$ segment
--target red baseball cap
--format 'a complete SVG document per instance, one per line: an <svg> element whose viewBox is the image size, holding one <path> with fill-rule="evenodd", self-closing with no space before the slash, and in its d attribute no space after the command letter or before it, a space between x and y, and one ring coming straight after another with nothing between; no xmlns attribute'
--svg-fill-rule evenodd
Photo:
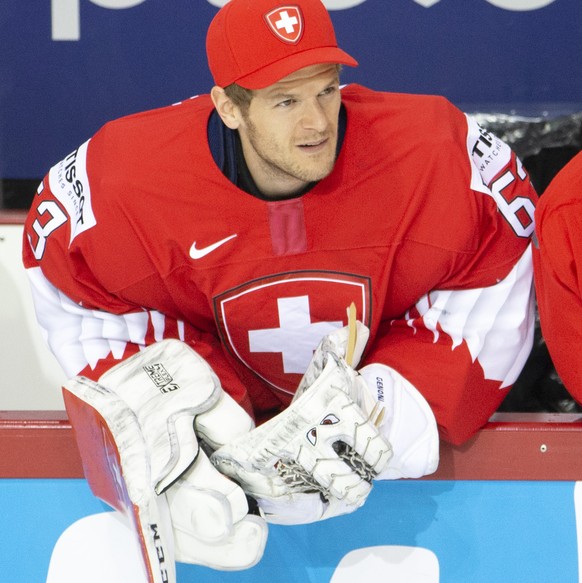
<svg viewBox="0 0 582 583"><path fill-rule="evenodd" d="M290 0L288 4L281 0L230 0L214 17L208 30L206 44L208 63L216 85L224 88L234 82L250 90L264 88L275 83L284 77L304 67L324 63L334 63L357 67L357 61L338 47L334 30L329 13L320 0Z"/></svg>

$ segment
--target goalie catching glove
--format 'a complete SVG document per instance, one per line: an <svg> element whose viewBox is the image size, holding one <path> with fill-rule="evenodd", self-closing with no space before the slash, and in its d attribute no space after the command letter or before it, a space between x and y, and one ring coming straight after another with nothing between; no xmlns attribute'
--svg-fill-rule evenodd
<svg viewBox="0 0 582 583"><path fill-rule="evenodd" d="M283 524L308 523L351 512L362 506L370 492L372 479L386 468L392 454L390 445L380 434L375 424L377 409L373 408L369 414L365 414L353 398L361 393L363 380L337 352L337 347L327 338L314 359L314 365L302 382L301 389L288 408L259 427L218 449L211 457L211 461L220 471L239 483L248 494L256 498L268 521Z"/></svg>
<svg viewBox="0 0 582 583"><path fill-rule="evenodd" d="M83 377L77 377L67 382L63 391L66 408L74 428L86 477L95 495L131 518L139 539L149 583L175 583L175 560L226 570L249 568L262 558L267 537L267 526L262 516L249 514L249 502L242 489L215 469L200 446L197 436L214 448L253 428L253 421L221 388L217 377L209 366L196 352L178 340L166 340L151 346L117 365L104 374L97 383Z"/></svg>
<svg viewBox="0 0 582 583"><path fill-rule="evenodd" d="M369 414L376 413L376 424L381 434L391 445L393 454L386 467L373 478L376 480L411 478L418 478L435 472L439 462L439 438L436 420L431 408L423 396L410 382L394 369L382 363L371 363L359 369L358 382L350 385L350 395L363 411ZM369 337L369 329L362 323L356 320L351 306L348 312L348 326L336 330L322 339L298 388L295 398L307 390L321 372L330 354L346 359L350 365L357 368Z"/></svg>
<svg viewBox="0 0 582 583"><path fill-rule="evenodd" d="M212 463L222 472L240 483L246 492L255 497L269 522L285 524L307 523L354 511L364 503L371 489L372 480L416 478L433 473L439 464L439 441L436 421L428 403L413 385L393 369L383 364L374 363L363 367L359 373L354 370L360 360L369 336L368 327L352 319L350 325L335 331L322 339L290 405L287 409L261 426L225 445L211 456Z"/></svg>

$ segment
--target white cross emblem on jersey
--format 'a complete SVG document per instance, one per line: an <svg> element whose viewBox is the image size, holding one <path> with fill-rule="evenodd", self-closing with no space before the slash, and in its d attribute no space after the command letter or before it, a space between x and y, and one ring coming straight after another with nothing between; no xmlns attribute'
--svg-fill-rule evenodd
<svg viewBox="0 0 582 583"><path fill-rule="evenodd" d="M260 330L252 330L248 332L250 352L269 352L282 354L284 372L303 374L312 359L314 350L325 335L343 326L342 321L322 322L311 323L308 295L299 297L281 298L277 300L280 327L276 328Z"/></svg>
<svg viewBox="0 0 582 583"><path fill-rule="evenodd" d="M295 6L282 6L265 14L264 18L270 29L278 39L286 43L295 44L299 41L303 33L303 19L299 7Z"/></svg>

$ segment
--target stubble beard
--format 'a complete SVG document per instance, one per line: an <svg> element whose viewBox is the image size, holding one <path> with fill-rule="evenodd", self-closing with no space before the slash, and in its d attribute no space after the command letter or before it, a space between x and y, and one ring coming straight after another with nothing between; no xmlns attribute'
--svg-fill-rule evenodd
<svg viewBox="0 0 582 583"><path fill-rule="evenodd" d="M281 181L290 179L306 183L316 182L328 176L334 168L335 160L336 139L331 136L328 138L333 141L333 150L327 150L319 157L315 156L311 160L307 159L303 163L301 159L294 160L292 155L281 154L280 150L275 142L260 138L252 122L247 119L247 136L250 144L259 159L259 163L263 172L274 180ZM316 142L326 136L317 136L305 141ZM301 152L297 150L297 156L301 157Z"/></svg>

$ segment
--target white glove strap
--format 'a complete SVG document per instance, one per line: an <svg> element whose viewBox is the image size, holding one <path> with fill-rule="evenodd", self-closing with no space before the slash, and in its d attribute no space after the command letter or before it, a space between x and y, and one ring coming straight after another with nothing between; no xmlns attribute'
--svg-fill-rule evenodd
<svg viewBox="0 0 582 583"><path fill-rule="evenodd" d="M365 410L370 411L376 402L384 405L384 417L379 428L381 433L391 443L394 454L387 466L376 479L418 478L432 473L437 470L439 459L439 439L436 421L433 412L425 399L415 387L395 370L383 364L373 363L362 368L359 372L366 382L369 393L366 399Z"/></svg>

